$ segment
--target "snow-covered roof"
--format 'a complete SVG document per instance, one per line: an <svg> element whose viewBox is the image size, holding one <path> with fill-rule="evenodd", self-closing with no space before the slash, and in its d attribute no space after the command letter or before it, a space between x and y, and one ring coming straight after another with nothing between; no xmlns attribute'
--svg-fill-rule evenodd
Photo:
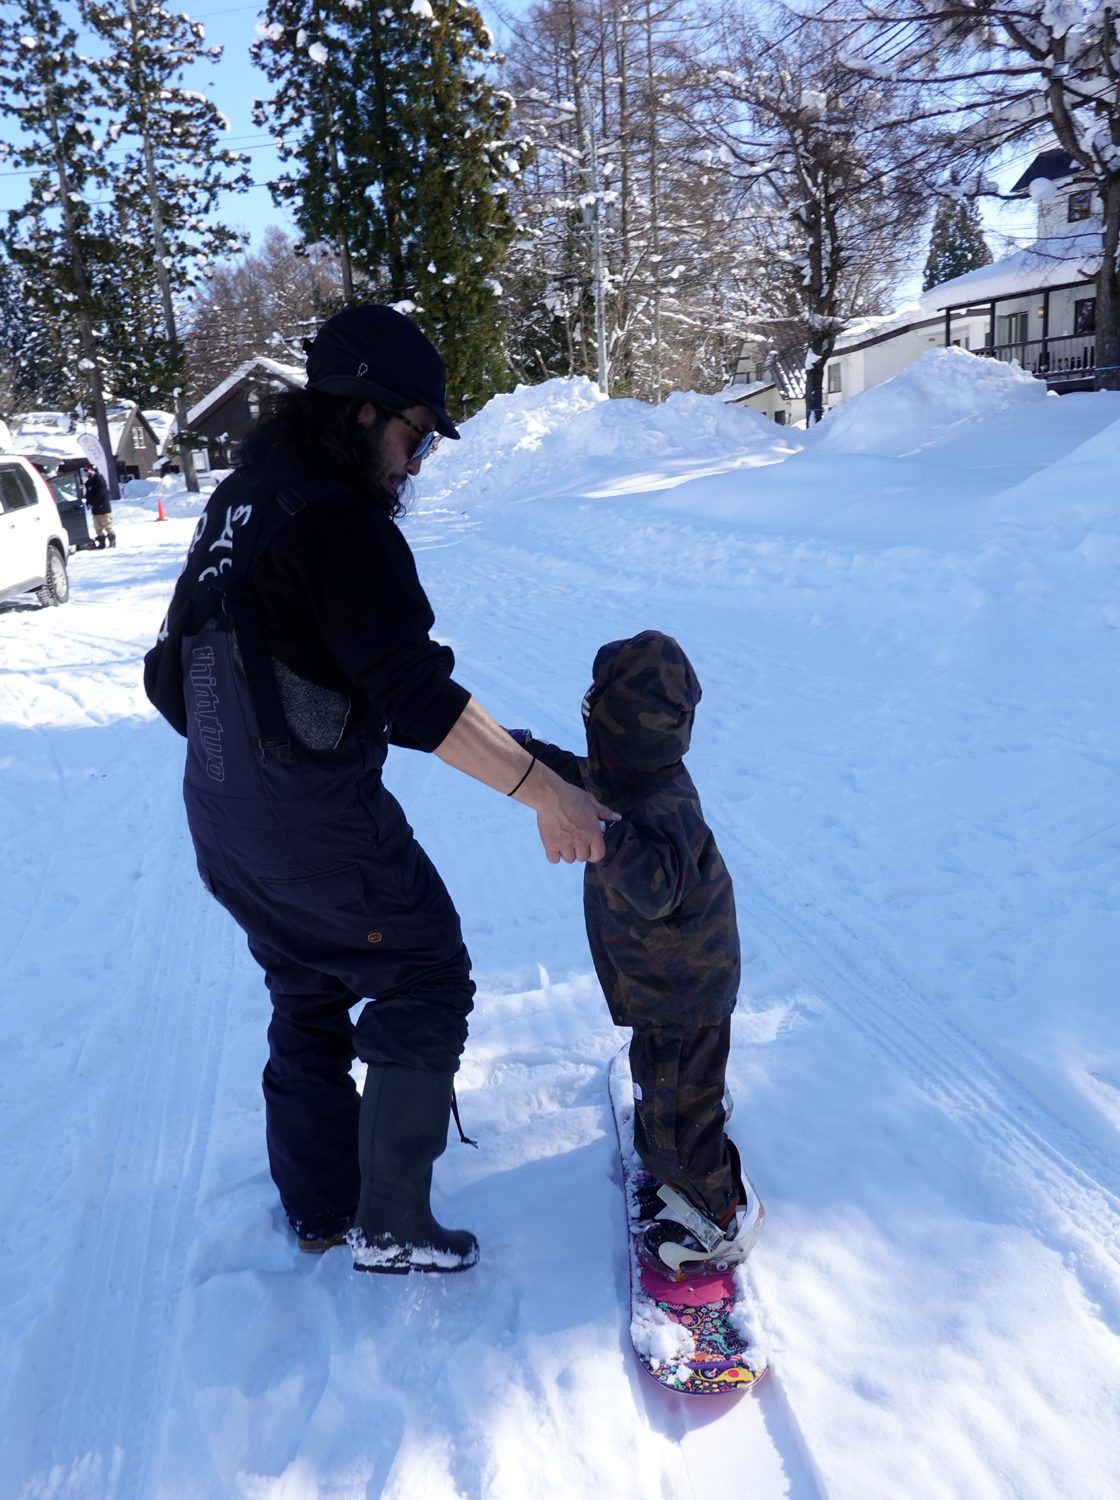
<svg viewBox="0 0 1120 1500"><path fill-rule="evenodd" d="M157 443L157 450L160 455L166 454L169 445L177 431L177 420L174 413L160 410L145 410L143 416L154 433Z"/></svg>
<svg viewBox="0 0 1120 1500"><path fill-rule="evenodd" d="M135 403L118 403L106 409L106 418L113 455L118 455L130 422L135 419L142 422L154 439L156 435L144 415ZM78 424L75 431L79 434L88 434L98 437L97 423L90 417Z"/></svg>
<svg viewBox="0 0 1120 1500"><path fill-rule="evenodd" d="M729 404L735 404L775 388L775 381L759 381L739 384L733 384L725 388L722 394L724 401Z"/></svg>
<svg viewBox="0 0 1120 1500"><path fill-rule="evenodd" d="M56 458L83 457L85 452L76 441L79 434L98 436L96 421L91 417L75 423L68 414L56 412L31 412L18 415L13 435L13 451L24 453L38 453ZM143 421L155 438L155 432L147 418L134 403L118 403L107 407L106 416L113 453L117 453L130 421L134 416Z"/></svg>
<svg viewBox="0 0 1120 1500"><path fill-rule="evenodd" d="M865 317L853 321L836 340L835 354L849 352L914 328L935 324L942 325L944 321L944 303L938 301L940 286L889 314ZM987 310L978 308L977 312L987 316ZM975 300L979 304L987 299L978 296ZM969 301L966 305L970 307L974 304Z"/></svg>
<svg viewBox="0 0 1120 1500"><path fill-rule="evenodd" d="M14 433L69 433L72 428L72 419L67 413L55 411L29 411L17 414L13 417L12 428Z"/></svg>
<svg viewBox="0 0 1120 1500"><path fill-rule="evenodd" d="M143 415L155 434L162 439L175 426L176 420L174 413L160 410L144 410Z"/></svg>
<svg viewBox="0 0 1120 1500"><path fill-rule="evenodd" d="M302 367L285 364L265 356L255 356L241 364L223 381L197 402L188 412L188 422L192 425L248 376L257 371L269 382L295 388L303 387L306 382L306 371Z"/></svg>
<svg viewBox="0 0 1120 1500"><path fill-rule="evenodd" d="M1099 224L1090 222L1064 233L1047 237L1000 261L942 283L925 296L937 308L958 307L967 303L1005 298L1054 287L1092 281L1099 266L1101 254L1101 233Z"/></svg>
<svg viewBox="0 0 1120 1500"><path fill-rule="evenodd" d="M12 436L11 451L30 457L36 455L58 461L75 459L88 463L88 457L74 434L19 430Z"/></svg>

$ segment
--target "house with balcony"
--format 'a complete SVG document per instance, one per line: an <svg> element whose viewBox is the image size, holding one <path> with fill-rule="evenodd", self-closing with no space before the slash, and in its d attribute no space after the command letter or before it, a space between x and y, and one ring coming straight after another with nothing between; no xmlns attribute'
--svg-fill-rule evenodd
<svg viewBox="0 0 1120 1500"><path fill-rule="evenodd" d="M1090 178L1078 170L1066 151L1054 147L1042 150L1010 190L1013 196L1033 199L1038 210L1035 242L1012 256L936 286L893 314L856 320L841 335L825 370L825 409L891 378L931 348L954 344L978 354L1018 364L1058 392L1094 389L1096 372L1094 275L1100 260L1101 210ZM746 405L782 423L804 420L803 383L770 368L762 339L745 340L738 370L723 395L728 402Z"/></svg>
<svg viewBox="0 0 1120 1500"><path fill-rule="evenodd" d="M966 308L984 305L988 320L987 335L979 352L1006 362L1016 362L1060 393L1094 389L1096 373L1095 320L1095 274L1101 259L1101 208L1090 176L1080 171L1065 151L1055 147L1042 151L1010 191L1016 196L1030 196L1037 205L1037 239L1015 255L945 283L926 294L944 313L946 338Z"/></svg>

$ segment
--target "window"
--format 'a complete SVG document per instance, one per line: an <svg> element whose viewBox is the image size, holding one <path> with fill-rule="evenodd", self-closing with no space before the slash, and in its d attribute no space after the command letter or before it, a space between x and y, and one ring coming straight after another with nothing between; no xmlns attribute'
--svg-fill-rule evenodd
<svg viewBox="0 0 1120 1500"><path fill-rule="evenodd" d="M784 409L779 409L775 412L774 419L775 423L779 425L786 425L787 415Z"/></svg>
<svg viewBox="0 0 1120 1500"><path fill-rule="evenodd" d="M828 364L827 375L827 394L837 394L842 392L842 368L837 360Z"/></svg>
<svg viewBox="0 0 1120 1500"><path fill-rule="evenodd" d="M1088 190L1074 192L1069 196L1067 210L1068 222L1075 222L1089 219L1092 212L1092 193Z"/></svg>
<svg viewBox="0 0 1120 1500"><path fill-rule="evenodd" d="M1000 342L1006 344L1024 343L1028 337L1029 314L1025 311L1009 314L999 320L1003 325L1003 331Z"/></svg>
<svg viewBox="0 0 1120 1500"><path fill-rule="evenodd" d="M6 513L36 505L38 499L33 482L18 466L0 467L0 508Z"/></svg>
<svg viewBox="0 0 1120 1500"><path fill-rule="evenodd" d="M1095 334L1095 297L1091 298L1077 299L1074 304L1074 331L1075 335Z"/></svg>

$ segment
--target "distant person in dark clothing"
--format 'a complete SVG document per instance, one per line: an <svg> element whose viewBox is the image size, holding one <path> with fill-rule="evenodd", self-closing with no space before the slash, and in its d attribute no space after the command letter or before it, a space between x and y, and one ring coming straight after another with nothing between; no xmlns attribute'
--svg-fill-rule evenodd
<svg viewBox="0 0 1120 1500"><path fill-rule="evenodd" d="M532 754L618 812L620 820L606 830L604 859L586 868L584 894L586 926L593 960L614 1024L633 1028L629 1052L635 1099L635 1149L660 1190L643 1209L651 1221L643 1237L643 1256L676 1277L745 1258L757 1237L763 1211L726 1133L725 1075L740 974L740 951L731 879L701 808L697 791L683 763L702 689L686 654L672 637L650 630L600 648L583 706L587 737L586 758L539 741L526 731L511 732Z"/></svg>
<svg viewBox="0 0 1120 1500"><path fill-rule="evenodd" d="M381 775L389 744L433 752L455 768L534 809L545 853L551 862L601 859L604 808L527 755L452 676L454 654L430 637L434 618L407 541L396 523L406 485L440 438L460 436L446 411L444 362L417 326L387 306L351 306L324 324L308 349L307 388L281 394L242 449L240 467L216 488L202 516L158 640L144 663L149 699L187 741L184 797L201 879L245 931L273 1001L264 1087L269 1165L299 1248L317 1253L348 1238L356 1269L388 1273L462 1271L478 1259L475 1236L437 1223L429 1201L433 1164L444 1150L475 988L455 906ZM355 1054L368 1066L360 1101L349 1071Z"/></svg>
<svg viewBox="0 0 1120 1500"><path fill-rule="evenodd" d="M84 488L84 498L94 520L96 546L100 549L116 546L116 539L111 508L111 502L107 485L102 475L96 467L91 465L85 469Z"/></svg>

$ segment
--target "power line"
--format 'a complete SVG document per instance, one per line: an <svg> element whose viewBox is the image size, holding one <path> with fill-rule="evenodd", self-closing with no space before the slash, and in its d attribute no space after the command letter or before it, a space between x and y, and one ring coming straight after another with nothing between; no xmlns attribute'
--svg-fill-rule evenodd
<svg viewBox="0 0 1120 1500"><path fill-rule="evenodd" d="M44 169L37 168L35 169L21 169L10 171L0 172L0 178L29 177ZM256 144L241 145L238 150L246 152L256 150L265 149L273 143L271 138L267 138ZM256 137L231 138L229 144L233 144L237 141L255 141ZM135 150L135 147L124 147L118 146L107 149L119 151L126 150Z"/></svg>

